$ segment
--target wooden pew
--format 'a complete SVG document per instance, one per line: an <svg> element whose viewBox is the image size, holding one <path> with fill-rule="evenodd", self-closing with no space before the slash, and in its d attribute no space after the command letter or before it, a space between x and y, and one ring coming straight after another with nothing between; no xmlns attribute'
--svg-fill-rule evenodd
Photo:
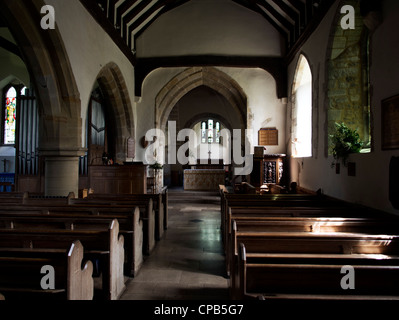
<svg viewBox="0 0 399 320"><path fill-rule="evenodd" d="M237 261L238 247L238 237L250 232L259 234L273 232L291 232L318 233L322 232L327 233L343 232L350 233L379 234L389 234L394 235L399 234L399 219L386 220L369 218L324 218L302 217L265 217L261 220L254 220L238 219L232 220L232 232L229 233L229 237L225 244L226 264L226 269L227 275L234 274L234 265Z"/></svg>
<svg viewBox="0 0 399 320"><path fill-rule="evenodd" d="M126 262L125 271L125 275L132 277L137 275L143 263L143 223L140 219L140 213L138 207L132 212L130 211L125 214L113 214L93 215L90 211L85 214L80 209L78 213L71 210L58 211L54 212L48 211L46 215L34 213L29 213L29 211L21 212L18 214L6 212L0 212L0 229L41 229L92 230L106 230L114 219L118 220L120 232L124 237L124 246Z"/></svg>
<svg viewBox="0 0 399 320"><path fill-rule="evenodd" d="M232 232L232 220L265 220L263 221L280 219L282 221L296 217L299 219L306 217L311 218L319 218L338 219L337 221L342 221L342 219L355 219L361 217L377 220L383 219L389 220L394 219L394 216L378 212L372 209L360 207L346 208L348 207L229 207L227 217L226 215L225 227L222 228L222 235L225 247Z"/></svg>
<svg viewBox="0 0 399 320"><path fill-rule="evenodd" d="M229 255L233 252L237 253L238 248L237 237L238 236L247 232L256 232L260 234L264 232L290 232L319 233L323 232L332 233L340 232L347 233L378 234L382 234L395 235L399 234L399 219L392 219L388 220L369 218L327 218L299 217L294 218L290 217L282 218L265 217L263 220L257 220L235 219L232 223L235 233L230 233L229 238L226 244L226 262L229 263L232 257Z"/></svg>
<svg viewBox="0 0 399 320"><path fill-rule="evenodd" d="M134 203L138 201L147 200L152 199L153 203L153 207L155 211L156 225L156 231L155 235L157 242L162 238L165 228L166 221L168 220L167 205L167 199L164 194L168 190L164 188L164 193L154 194L99 194L93 193L88 195L87 199L91 200L98 203L114 203L119 205L122 204L129 204L132 202Z"/></svg>
<svg viewBox="0 0 399 320"><path fill-rule="evenodd" d="M75 198L75 196L74 192L70 192L68 195L64 196L46 196L42 194L37 194L29 193L28 192L26 197L24 197L23 202L24 205L39 205L44 202L48 205L54 204L55 205L67 205L69 200Z"/></svg>
<svg viewBox="0 0 399 320"><path fill-rule="evenodd" d="M262 300L283 299L340 300L399 300L399 256L391 256L384 259L369 254L361 255L343 255L326 254L322 255L256 254L247 254L245 245L241 244L239 255L239 285L234 298L241 299L255 298L261 296ZM344 290L341 285L341 281L344 276L341 272L343 266L352 266L355 273L355 287L350 290Z"/></svg>
<svg viewBox="0 0 399 320"><path fill-rule="evenodd" d="M84 199L70 199L68 208L74 208L75 210L86 209L93 209L97 214L101 214L118 210L128 210L137 207L140 209L141 214L141 218L143 222L143 246L144 254L149 255L155 247L156 243L155 232L156 234L156 217L152 199L139 199L131 201L103 200L91 199L88 198ZM52 206L48 209L52 211L56 210L55 206Z"/></svg>
<svg viewBox="0 0 399 320"><path fill-rule="evenodd" d="M269 254L274 253L307 254L375 254L394 255L399 252L399 236L395 235L377 235L357 233L325 232L318 233L308 232L258 232L254 231L240 232L236 232L236 227L233 231L233 238L237 240L231 243L237 243L237 246L233 245L230 254L230 273L231 287L233 292L237 285L238 244L242 243L246 248L247 253L265 253Z"/></svg>
<svg viewBox="0 0 399 320"><path fill-rule="evenodd" d="M108 230L68 230L46 229L41 230L33 229L23 229L19 230L11 229L0 229L0 247L5 248L11 247L15 248L50 249L64 249L68 247L69 243L78 239L83 245L85 250L85 254L100 262L102 268L103 278L102 286L104 295L106 299L115 300L121 295L125 288L123 275L124 253L124 239L122 235L119 235L119 224L117 220L113 220Z"/></svg>
<svg viewBox="0 0 399 320"><path fill-rule="evenodd" d="M39 202L37 202L33 205L6 205L8 206L0 209L0 217L2 213L11 214L23 214L27 213L44 214L63 214L67 213L72 214L86 214L90 212L94 215L127 215L131 215L137 206L140 210L141 218L143 222L143 250L144 254L149 255L155 247L156 242L155 237L155 212L153 209L153 199L139 200L130 203L120 204L114 204L108 201L96 201L84 199L70 199L69 202L73 202L73 204L65 205L58 203L50 202L46 199L43 199Z"/></svg>
<svg viewBox="0 0 399 320"><path fill-rule="evenodd" d="M368 218L315 218L311 217L291 218L287 218L283 220L279 219L275 220L270 217L266 220L247 220L233 219L233 226L236 230L236 235L239 232L246 232L250 231L259 232L312 232L316 233L325 232L336 232L378 234L387 234L394 235L399 234L399 219L393 219L389 220Z"/></svg>
<svg viewBox="0 0 399 320"><path fill-rule="evenodd" d="M45 249L31 250L33 249L0 248L0 289L2 293L6 295L8 300L27 298L31 300L54 299L81 300L92 300L94 292L93 275L93 265L91 261L84 261L84 249L80 241L74 241L67 250ZM41 280L44 275L41 272L42 267L48 265L54 267L55 284L55 288L50 290L43 290L41 287Z"/></svg>
<svg viewBox="0 0 399 320"><path fill-rule="evenodd" d="M22 204L24 200L24 199L28 197L28 193L24 192L0 192L0 203L3 204Z"/></svg>
<svg viewBox="0 0 399 320"><path fill-rule="evenodd" d="M257 195L224 194L221 200L221 227L223 234L229 225L227 219L228 219L229 209L235 207L248 208L257 207L267 209L296 208L325 208L334 207L347 208L349 209L354 207L354 206L344 202L328 198L324 196L318 195L299 194Z"/></svg>

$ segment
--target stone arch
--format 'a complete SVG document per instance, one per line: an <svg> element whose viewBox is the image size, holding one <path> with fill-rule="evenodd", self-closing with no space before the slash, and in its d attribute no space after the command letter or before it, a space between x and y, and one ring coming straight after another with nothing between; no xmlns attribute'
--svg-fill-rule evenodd
<svg viewBox="0 0 399 320"><path fill-rule="evenodd" d="M63 41L57 26L55 30L42 30L40 26L41 15L40 10L45 4L43 0L31 1L16 1L6 0L0 2L0 11L21 50L23 59L27 65L39 102L40 119L41 123L40 142L40 147L43 153L52 153L63 154L80 153L82 128L80 95Z"/></svg>
<svg viewBox="0 0 399 320"><path fill-rule="evenodd" d="M9 28L21 51L21 55L29 71L31 82L35 89L39 112L39 155L44 161L44 187L39 187L46 196L64 196L72 192L78 195L79 183L79 157L83 156L85 151L82 147L82 126L80 94L77 85L63 40L57 25L54 30L42 30L40 23L42 17L40 13L42 8L45 4L44 0L26 1L19 1L5 0L0 2L0 12L3 20ZM43 186L40 175L38 185Z"/></svg>
<svg viewBox="0 0 399 320"><path fill-rule="evenodd" d="M128 139L135 139L134 120L132 112L132 107L127 86L121 71L115 63L111 62L102 68L97 77L97 81L110 106L114 116L116 136L115 138L116 150L116 161L123 162L127 156L127 143Z"/></svg>
<svg viewBox="0 0 399 320"><path fill-rule="evenodd" d="M214 90L223 96L230 104L239 116L242 131L247 128L247 97L243 90L236 81L225 73L213 67L193 67L187 69L169 81L158 94L155 101L155 127L165 130L168 119L171 112L178 101L185 95L192 90L200 86L206 86Z"/></svg>

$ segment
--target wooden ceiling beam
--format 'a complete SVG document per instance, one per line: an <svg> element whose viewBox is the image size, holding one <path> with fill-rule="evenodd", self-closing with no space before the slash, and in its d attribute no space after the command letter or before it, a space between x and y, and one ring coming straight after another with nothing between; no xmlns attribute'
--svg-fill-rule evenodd
<svg viewBox="0 0 399 320"><path fill-rule="evenodd" d="M130 7L131 7L139 0L124 0L124 1L116 10L116 25L120 27L121 29L123 26L123 24L122 17Z"/></svg>
<svg viewBox="0 0 399 320"><path fill-rule="evenodd" d="M113 25L115 25L115 7L118 0L109 0L109 7L108 18Z"/></svg>
<svg viewBox="0 0 399 320"><path fill-rule="evenodd" d="M166 3L173 2L170 0L165 0L163 1L158 1L149 9L145 12L132 24L128 27L128 44L130 48L131 46L132 39L130 36L135 29L136 29L148 19L158 10L168 4ZM151 21L156 21L154 20L153 20Z"/></svg>
<svg viewBox="0 0 399 320"><path fill-rule="evenodd" d="M141 0L140 3L129 11L127 13L122 19L122 36L126 43L128 43L127 36L128 38L127 26L131 21L142 13L146 7L150 4L152 0Z"/></svg>

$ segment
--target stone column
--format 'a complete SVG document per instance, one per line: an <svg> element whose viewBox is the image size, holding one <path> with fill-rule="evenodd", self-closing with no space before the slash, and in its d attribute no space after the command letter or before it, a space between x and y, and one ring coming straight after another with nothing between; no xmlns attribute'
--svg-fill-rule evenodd
<svg viewBox="0 0 399 320"><path fill-rule="evenodd" d="M70 192L74 192L76 198L78 196L79 186L79 157L84 155L84 150L76 150L74 151L50 152L44 152L45 158L45 196L67 196Z"/></svg>

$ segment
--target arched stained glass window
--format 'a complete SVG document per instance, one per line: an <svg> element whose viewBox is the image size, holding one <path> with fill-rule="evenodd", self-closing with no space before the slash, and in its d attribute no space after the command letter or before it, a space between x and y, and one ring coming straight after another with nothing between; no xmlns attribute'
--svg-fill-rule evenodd
<svg viewBox="0 0 399 320"><path fill-rule="evenodd" d="M7 145L11 145L15 144L16 121L17 93L16 88L12 87L8 89L6 94L4 112L5 119L4 120L4 138L3 143Z"/></svg>
<svg viewBox="0 0 399 320"><path fill-rule="evenodd" d="M220 134L222 127L221 123L212 119L209 119L209 120L201 122L201 143L206 144L204 143L215 144L213 143L219 144L221 143Z"/></svg>

